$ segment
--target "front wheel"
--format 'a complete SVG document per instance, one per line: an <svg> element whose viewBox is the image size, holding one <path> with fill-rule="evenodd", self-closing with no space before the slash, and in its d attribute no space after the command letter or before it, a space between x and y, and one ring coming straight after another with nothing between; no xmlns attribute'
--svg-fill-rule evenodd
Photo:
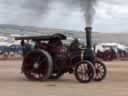
<svg viewBox="0 0 128 96"><path fill-rule="evenodd" d="M95 75L95 70L94 66L91 62L87 61L83 61L85 62L79 62L77 66L75 68L75 76L77 80L81 83L88 83L94 79Z"/></svg>
<svg viewBox="0 0 128 96"><path fill-rule="evenodd" d="M95 61L95 66L96 74L94 80L96 81L100 81L104 80L105 76L106 78L107 73L107 69L104 63L98 60Z"/></svg>

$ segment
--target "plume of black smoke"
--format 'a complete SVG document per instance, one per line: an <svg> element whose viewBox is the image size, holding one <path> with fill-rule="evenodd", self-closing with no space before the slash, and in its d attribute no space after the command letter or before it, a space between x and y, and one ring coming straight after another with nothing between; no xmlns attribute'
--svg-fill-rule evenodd
<svg viewBox="0 0 128 96"><path fill-rule="evenodd" d="M96 9L95 11L95 9L97 2L97 0L58 0L58 2L62 2L62 3L66 5L64 6L68 7L67 10L68 8L67 12L68 11L71 9L71 11L81 10L81 12L83 15L85 19L85 22L87 26L91 26L93 21L93 18L95 14Z"/></svg>
<svg viewBox="0 0 128 96"><path fill-rule="evenodd" d="M92 26L93 18L95 14L95 10L96 12L95 7L97 3L97 0L80 0L81 10L83 12L85 20L86 26Z"/></svg>

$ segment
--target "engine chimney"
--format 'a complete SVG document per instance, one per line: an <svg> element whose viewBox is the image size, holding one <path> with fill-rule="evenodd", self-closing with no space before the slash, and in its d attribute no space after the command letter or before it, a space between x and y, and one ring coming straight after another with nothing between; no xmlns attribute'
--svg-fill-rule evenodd
<svg viewBox="0 0 128 96"><path fill-rule="evenodd" d="M85 27L86 36L87 48L92 48L91 39L92 28L90 27Z"/></svg>

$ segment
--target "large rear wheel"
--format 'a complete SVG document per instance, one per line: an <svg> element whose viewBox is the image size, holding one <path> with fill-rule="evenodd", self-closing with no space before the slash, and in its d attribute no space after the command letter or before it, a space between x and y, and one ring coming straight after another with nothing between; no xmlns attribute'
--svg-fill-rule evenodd
<svg viewBox="0 0 128 96"><path fill-rule="evenodd" d="M30 80L38 81L42 81L48 79L49 77L52 73L53 64L52 59L49 53L43 50L34 50L30 52L24 57L23 65L22 66L22 70L25 76Z"/></svg>
<svg viewBox="0 0 128 96"><path fill-rule="evenodd" d="M95 70L94 66L91 62L87 61L83 61L85 62L79 62L75 69L75 76L78 81L82 83L88 83L94 79L95 74Z"/></svg>

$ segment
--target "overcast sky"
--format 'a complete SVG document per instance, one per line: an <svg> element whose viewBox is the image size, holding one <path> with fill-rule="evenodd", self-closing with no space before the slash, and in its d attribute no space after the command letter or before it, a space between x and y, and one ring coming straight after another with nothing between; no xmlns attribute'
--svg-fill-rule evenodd
<svg viewBox="0 0 128 96"><path fill-rule="evenodd" d="M85 21L80 10L80 6L78 2L80 0L0 0L0 24L15 24L22 25L37 26L42 27L59 28L75 30L83 30L85 26L86 26L84 21ZM128 0L97 0L96 14L94 18L93 26L93 30L99 32L128 32Z"/></svg>

